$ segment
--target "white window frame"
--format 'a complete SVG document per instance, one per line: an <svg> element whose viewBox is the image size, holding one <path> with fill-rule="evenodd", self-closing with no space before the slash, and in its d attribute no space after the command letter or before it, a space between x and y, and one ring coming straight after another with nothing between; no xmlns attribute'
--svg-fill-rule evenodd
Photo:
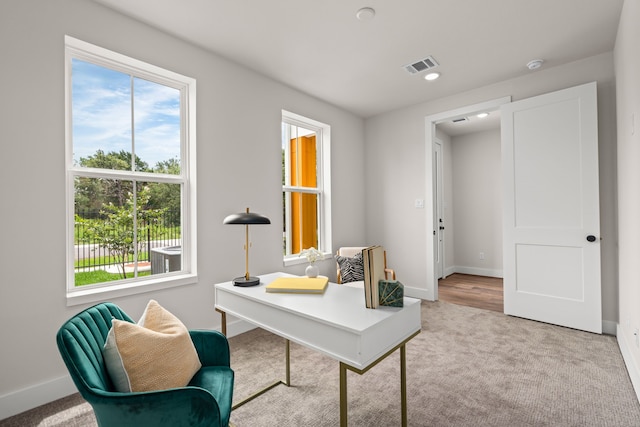
<svg viewBox="0 0 640 427"><path fill-rule="evenodd" d="M317 149L316 158L317 186L313 188L283 185L283 191L291 192L291 191L318 194L318 248L325 257L332 257L331 208L331 172L330 167L331 129L330 125L282 109L282 117L281 122L302 127L316 131L317 137L316 145ZM300 257L298 253L283 256L283 266L288 266L307 262L305 257ZM287 209L285 216L286 226L290 223L289 217L291 212ZM288 234L291 227L286 227ZM284 162L287 167L290 163Z"/></svg>
<svg viewBox="0 0 640 427"><path fill-rule="evenodd" d="M65 35L65 75L66 199L66 242L67 252L66 297L68 306L101 301L107 299L125 296L190 284L197 283L196 175L196 80ZM182 271L170 273L75 287L74 254L74 177L96 178L115 178L178 184L182 186L181 215ZM107 170L74 166L73 157L72 96L72 59L78 59L129 74L180 90L181 98L181 171L181 175L156 174L133 171Z"/></svg>

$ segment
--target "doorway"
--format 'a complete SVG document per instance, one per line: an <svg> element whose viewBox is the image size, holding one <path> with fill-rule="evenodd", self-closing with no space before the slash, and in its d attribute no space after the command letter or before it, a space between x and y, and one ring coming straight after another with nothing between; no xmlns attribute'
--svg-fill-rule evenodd
<svg viewBox="0 0 640 427"><path fill-rule="evenodd" d="M502 212L503 208L502 193L500 112L496 110L459 119L451 120L436 125L437 138L434 142L434 195L436 206L437 234L436 269L441 300L474 307L503 311L502 264ZM446 152L447 159L443 159L442 151Z"/></svg>
<svg viewBox="0 0 640 427"><path fill-rule="evenodd" d="M426 201L427 224L433 224L433 234L427 232L427 294L438 300L438 279L456 273L480 276L486 275L500 277L502 272L495 268L483 269L482 264L457 266L452 262L456 259L454 253L456 232L453 228L454 221L452 208L454 201L445 195L451 191L450 173L453 166L446 158L451 157L451 153L447 156L446 142L442 144L442 139L450 139L446 132L452 132L451 127L455 125L466 126L468 130L473 127L479 132L488 129L487 126L491 126L499 132L500 120L497 113L502 105L510 102L510 96L426 117L427 146L431 146L433 150L427 150L427 164L432 166L432 170L427 173L427 188L432 188L432 195L427 194ZM469 118L483 112L494 113L493 122L476 122L473 126ZM476 244L466 256L476 257L481 261L487 261L488 253ZM437 197L439 185L443 187L444 198ZM492 251L491 256L502 259L502 252ZM494 236L498 246L502 246L502 237ZM501 187L499 181L495 186L499 195ZM498 150L496 161L500 164L500 155ZM462 239L467 230L460 230ZM500 142L499 137L496 145L499 150ZM476 213L472 211L466 214L473 215ZM467 179L474 180L473 175ZM501 204L496 208L501 209ZM441 155L437 150L441 149Z"/></svg>

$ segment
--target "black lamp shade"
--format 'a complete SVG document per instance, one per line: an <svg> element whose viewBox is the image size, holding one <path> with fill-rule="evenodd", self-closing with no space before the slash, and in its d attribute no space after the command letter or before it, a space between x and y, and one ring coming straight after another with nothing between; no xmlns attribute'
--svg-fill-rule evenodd
<svg viewBox="0 0 640 427"><path fill-rule="evenodd" d="M243 212L229 215L223 220L223 224L236 224L243 225L266 224L270 224L270 220L266 217L254 212Z"/></svg>

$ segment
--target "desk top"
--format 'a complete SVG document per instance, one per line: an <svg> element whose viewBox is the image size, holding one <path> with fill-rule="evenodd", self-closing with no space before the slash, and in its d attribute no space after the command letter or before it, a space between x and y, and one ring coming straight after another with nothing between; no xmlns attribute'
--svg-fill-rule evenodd
<svg viewBox="0 0 640 427"><path fill-rule="evenodd" d="M261 280L260 285L252 287L238 287L229 282L215 284L216 300L216 308L257 325L281 336L325 353L352 366L359 368L366 366L386 351L409 337L421 329L420 300L408 297L404 297L404 307L390 307L382 306L376 309L367 309L365 305L364 289L329 283L323 294L266 293L265 286L276 278L293 276L285 273L278 272L259 276Z"/></svg>
<svg viewBox="0 0 640 427"><path fill-rule="evenodd" d="M231 282L217 284L216 288L229 292L287 311L318 321L332 324L339 327L357 332L363 331L375 324L381 322L404 308L381 306L376 309L367 309L365 305L364 289L357 288L330 283L323 294L277 293L267 293L264 287L279 277L296 277L286 273L278 272L259 276L261 280L260 285L246 288L234 286ZM404 297L404 307L420 303L419 299Z"/></svg>

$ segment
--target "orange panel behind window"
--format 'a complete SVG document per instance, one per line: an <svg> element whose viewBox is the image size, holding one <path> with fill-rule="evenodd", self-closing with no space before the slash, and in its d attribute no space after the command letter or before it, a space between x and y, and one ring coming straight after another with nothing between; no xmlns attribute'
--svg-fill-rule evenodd
<svg viewBox="0 0 640 427"><path fill-rule="evenodd" d="M298 253L305 249L313 246L317 248L317 195L295 192L291 194L292 244L292 253ZM316 136L312 135L291 139L290 144L291 186L317 187L316 164Z"/></svg>

